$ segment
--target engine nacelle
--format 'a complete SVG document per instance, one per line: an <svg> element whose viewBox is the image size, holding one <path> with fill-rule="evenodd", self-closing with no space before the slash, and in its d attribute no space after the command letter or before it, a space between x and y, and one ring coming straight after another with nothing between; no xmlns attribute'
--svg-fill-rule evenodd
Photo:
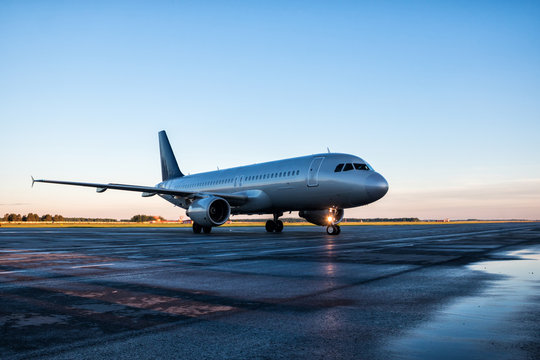
<svg viewBox="0 0 540 360"><path fill-rule="evenodd" d="M186 213L194 222L202 226L219 226L225 223L228 219L230 215L230 206L228 202L221 198L213 196L200 199L193 202L189 207Z"/></svg>
<svg viewBox="0 0 540 360"><path fill-rule="evenodd" d="M343 220L344 214L344 209L329 210L331 209L326 209L324 210L316 210L300 211L299 216L303 218L309 222L314 224L324 226L332 224L337 224Z"/></svg>

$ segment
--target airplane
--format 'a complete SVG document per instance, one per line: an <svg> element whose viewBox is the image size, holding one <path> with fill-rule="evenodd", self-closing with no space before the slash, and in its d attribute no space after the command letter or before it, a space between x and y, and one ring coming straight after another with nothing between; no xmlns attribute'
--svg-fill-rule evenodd
<svg viewBox="0 0 540 360"><path fill-rule="evenodd" d="M143 197L158 195L167 201L186 210L186 214L191 218L193 233L210 233L212 228L225 224L231 215L246 214L272 214L274 219L266 221L265 227L266 231L280 233L283 229L283 223L279 218L286 212L298 211L300 217L315 225L325 226L328 235L337 235L342 231L339 225L344 215L344 209L366 205L382 198L388 192L388 182L365 161L359 157L353 155L340 153L323 153L256 164L190 175L185 175L181 172L165 131L158 132L162 175L162 181L154 187L111 183L107 184L38 179L32 178L32 186L36 182L90 187L94 187L99 194L109 189L140 192Z"/></svg>

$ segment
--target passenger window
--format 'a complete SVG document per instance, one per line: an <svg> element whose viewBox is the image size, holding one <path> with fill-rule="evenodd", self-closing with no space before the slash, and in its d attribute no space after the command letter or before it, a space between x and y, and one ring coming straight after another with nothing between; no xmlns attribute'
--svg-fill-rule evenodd
<svg viewBox="0 0 540 360"><path fill-rule="evenodd" d="M343 164L338 164L335 169L334 172L341 172L343 168L344 164L342 163Z"/></svg>
<svg viewBox="0 0 540 360"><path fill-rule="evenodd" d="M350 163L346 163L348 164L345 164L343 171L348 171L353 170L353 165Z"/></svg>

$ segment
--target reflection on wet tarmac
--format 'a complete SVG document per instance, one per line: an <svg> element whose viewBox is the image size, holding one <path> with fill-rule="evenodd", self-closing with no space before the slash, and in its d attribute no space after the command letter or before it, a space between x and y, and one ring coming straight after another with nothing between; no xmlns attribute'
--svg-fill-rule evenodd
<svg viewBox="0 0 540 360"><path fill-rule="evenodd" d="M470 359L505 358L516 359L516 348L526 350L533 346L540 347L530 343L538 340L522 336L527 332L524 328L531 324L519 321L526 316L530 306L537 306L534 297L539 295L540 254L540 245L528 248L504 253L503 256L509 258L502 260L485 261L468 265L469 269L495 275L486 288L478 295L455 299L453 303L437 312L431 320L414 329L404 336L389 345L396 358L407 359ZM503 353L509 348L513 348L511 353ZM521 357L526 358L528 353L522 353ZM515 331L518 327L521 331Z"/></svg>

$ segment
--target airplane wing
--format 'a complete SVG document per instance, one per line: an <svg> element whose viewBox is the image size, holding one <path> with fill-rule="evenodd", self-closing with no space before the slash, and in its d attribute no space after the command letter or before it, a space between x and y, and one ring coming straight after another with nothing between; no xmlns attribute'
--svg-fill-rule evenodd
<svg viewBox="0 0 540 360"><path fill-rule="evenodd" d="M110 184L77 182L56 180L34 179L32 176L32 185L36 182L69 185L88 187L94 187L98 193L102 193L108 189L141 192L143 197L149 197L157 194L170 195L177 197L188 198L201 198L209 196L215 196L220 197L228 201L231 205L236 206L244 204L248 200L248 196L237 194L207 192L195 192L183 190L175 190L156 187L122 184L108 183Z"/></svg>

